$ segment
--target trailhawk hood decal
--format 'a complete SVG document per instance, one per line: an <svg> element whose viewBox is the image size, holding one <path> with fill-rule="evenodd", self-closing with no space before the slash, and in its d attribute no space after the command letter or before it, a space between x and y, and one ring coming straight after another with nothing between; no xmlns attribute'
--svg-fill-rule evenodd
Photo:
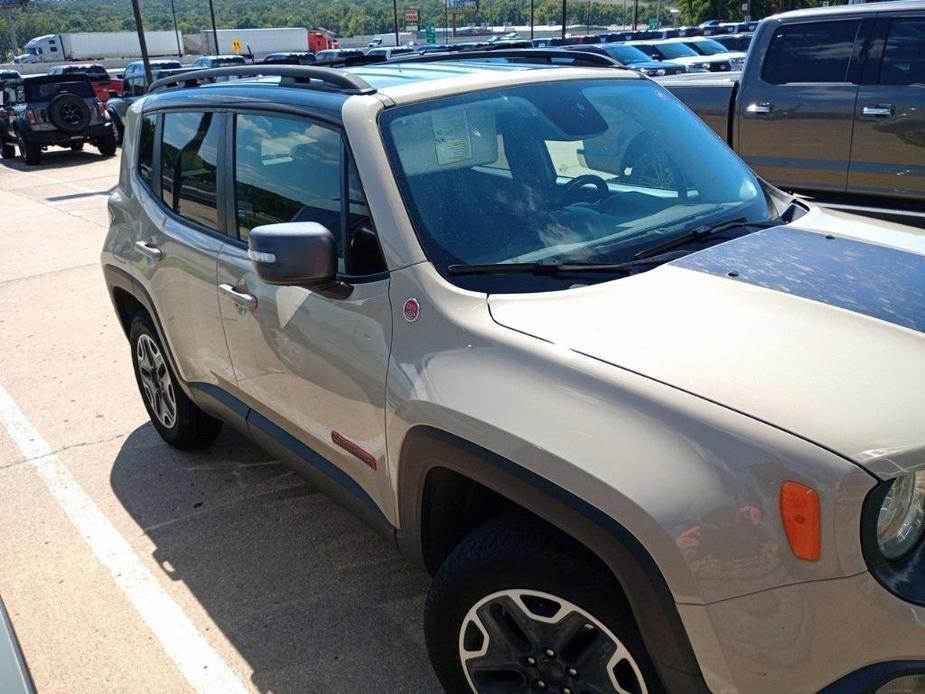
<svg viewBox="0 0 925 694"><path fill-rule="evenodd" d="M780 427L844 455L883 477L925 466L925 240L918 231L884 227L889 246L838 234L825 235L839 217L812 215L822 233L785 226L762 231L704 250L637 276L563 292L519 296L499 295L488 298L492 316L497 323L679 388Z"/></svg>

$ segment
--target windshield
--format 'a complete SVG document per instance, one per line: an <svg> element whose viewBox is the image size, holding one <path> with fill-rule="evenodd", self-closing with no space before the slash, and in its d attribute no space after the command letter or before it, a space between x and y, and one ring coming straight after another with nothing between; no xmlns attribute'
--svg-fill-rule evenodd
<svg viewBox="0 0 925 694"><path fill-rule="evenodd" d="M60 94L65 93L74 94L83 98L94 97L95 93L89 83L85 81L71 81L67 82L33 83L25 82L25 96L28 101L41 102L50 101Z"/></svg>
<svg viewBox="0 0 925 694"><path fill-rule="evenodd" d="M710 39L704 39L691 42L690 45L697 51L704 55L712 55L729 52L729 49L717 41Z"/></svg>
<svg viewBox="0 0 925 694"><path fill-rule="evenodd" d="M697 118L665 91L650 82L623 80L560 81L467 94L386 110L380 121L398 182L424 250L443 275L451 264L525 263L544 261L577 262L622 262L696 226L736 219L767 220L772 216L771 206L754 174ZM563 278L534 278L533 289L550 289ZM508 291L529 291L523 284L508 285ZM490 280L466 277L469 287ZM516 283L532 282L528 276L518 276Z"/></svg>
<svg viewBox="0 0 925 694"><path fill-rule="evenodd" d="M673 59L675 58L696 56L699 54L691 48L682 43L678 42L679 43L666 43L654 44L658 51L664 56L669 59Z"/></svg>
<svg viewBox="0 0 925 694"><path fill-rule="evenodd" d="M634 46L626 45L605 45L603 48L607 54L624 64L630 64L640 62L651 62L650 56Z"/></svg>

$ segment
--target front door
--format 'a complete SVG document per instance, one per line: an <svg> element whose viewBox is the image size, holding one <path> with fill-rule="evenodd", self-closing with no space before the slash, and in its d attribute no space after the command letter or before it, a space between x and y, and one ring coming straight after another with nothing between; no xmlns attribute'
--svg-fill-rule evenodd
<svg viewBox="0 0 925 694"><path fill-rule="evenodd" d="M848 185L849 192L893 196L925 202L925 11L891 18L881 18L877 28L878 36L859 91ZM882 59L872 54L882 47Z"/></svg>
<svg viewBox="0 0 925 694"><path fill-rule="evenodd" d="M846 189L855 103L860 72L856 51L862 24L858 19L782 25L776 29L764 57L760 75L748 72L737 101L738 138L736 148L742 158L760 175L785 189L837 191L842 192Z"/></svg>
<svg viewBox="0 0 925 694"><path fill-rule="evenodd" d="M352 165L340 130L304 118L263 113L236 115L234 181L238 242L225 245L219 258L220 305L240 399L349 477L348 487L357 484L387 517L394 517L389 502L385 438L385 384L392 330L388 279L357 176ZM347 298L337 298L295 286L275 287L261 282L247 254L246 240L252 227L285 222L319 222L336 234L341 274L354 287Z"/></svg>

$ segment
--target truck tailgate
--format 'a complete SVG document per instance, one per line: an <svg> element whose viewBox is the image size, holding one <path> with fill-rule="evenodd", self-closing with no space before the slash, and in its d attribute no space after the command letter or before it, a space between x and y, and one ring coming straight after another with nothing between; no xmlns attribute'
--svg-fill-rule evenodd
<svg viewBox="0 0 925 694"><path fill-rule="evenodd" d="M657 80L660 84L671 92L692 110L728 144L732 144L732 120L731 115L738 86L738 80L726 76L716 79L683 77Z"/></svg>

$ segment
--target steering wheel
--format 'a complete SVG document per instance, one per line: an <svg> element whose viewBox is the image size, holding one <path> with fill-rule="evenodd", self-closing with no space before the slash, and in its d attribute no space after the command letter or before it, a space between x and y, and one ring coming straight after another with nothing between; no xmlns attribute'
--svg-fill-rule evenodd
<svg viewBox="0 0 925 694"><path fill-rule="evenodd" d="M592 174L584 174L576 177L571 180L562 187L558 194L559 200L563 203L567 203L570 197L579 189L589 185L594 185L598 194L594 202L598 202L608 196L610 193L607 183L602 177Z"/></svg>

